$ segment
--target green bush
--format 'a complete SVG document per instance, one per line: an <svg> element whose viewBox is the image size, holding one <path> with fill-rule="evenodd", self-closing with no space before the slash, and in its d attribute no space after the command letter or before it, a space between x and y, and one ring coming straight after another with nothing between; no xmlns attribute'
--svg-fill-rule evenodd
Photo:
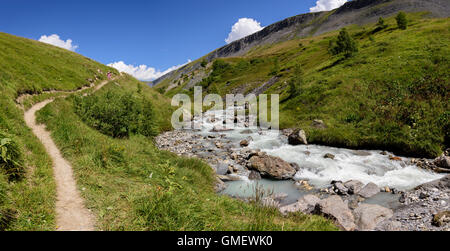
<svg viewBox="0 0 450 251"><path fill-rule="evenodd" d="M387 28L388 26L385 22L385 20L381 17L380 17L378 22L376 26L377 26L377 30L382 30Z"/></svg>
<svg viewBox="0 0 450 251"><path fill-rule="evenodd" d="M399 12L397 16L396 15L396 20L399 28L403 30L406 30L407 28L408 22L406 16L407 15L403 12Z"/></svg>
<svg viewBox="0 0 450 251"><path fill-rule="evenodd" d="M342 54L345 58L351 57L354 53L358 52L358 48L356 43L352 37L349 34L345 28L340 31L340 32L337 38L338 39L332 40L330 41L330 45L329 50L332 55L338 55Z"/></svg>
<svg viewBox="0 0 450 251"><path fill-rule="evenodd" d="M0 131L0 170L7 176L9 180L16 180L21 178L24 174L23 159L21 151L19 145L15 141L12 136Z"/></svg>
<svg viewBox="0 0 450 251"><path fill-rule="evenodd" d="M115 90L110 90L106 92L98 95L93 95L85 97L76 96L74 99L77 114L90 126L98 130L104 134L117 138L123 138L128 137L132 134L138 134L146 136L153 136L157 135L156 123L152 103L148 100L142 97L135 97L132 93Z"/></svg>

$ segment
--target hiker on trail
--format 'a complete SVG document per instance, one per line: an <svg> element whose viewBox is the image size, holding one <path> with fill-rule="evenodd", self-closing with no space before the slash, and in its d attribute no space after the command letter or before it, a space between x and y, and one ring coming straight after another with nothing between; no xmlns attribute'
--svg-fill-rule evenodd
<svg viewBox="0 0 450 251"><path fill-rule="evenodd" d="M111 79L112 75L111 71L110 73L109 71L107 74L108 79Z"/></svg>

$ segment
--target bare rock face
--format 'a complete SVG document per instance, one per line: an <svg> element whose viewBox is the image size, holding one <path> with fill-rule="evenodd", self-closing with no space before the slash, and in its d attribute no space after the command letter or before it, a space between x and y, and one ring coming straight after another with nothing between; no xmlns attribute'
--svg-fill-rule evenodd
<svg viewBox="0 0 450 251"><path fill-rule="evenodd" d="M372 183L369 183L360 190L357 194L365 198L370 198L376 195L380 192L380 188L375 184L371 182Z"/></svg>
<svg viewBox="0 0 450 251"><path fill-rule="evenodd" d="M364 184L362 182L355 180L351 180L346 182L345 181L344 186L348 189L348 193L351 194L355 194L359 193L359 191L363 188Z"/></svg>
<svg viewBox="0 0 450 251"><path fill-rule="evenodd" d="M266 177L279 180L283 180L292 179L296 173L296 171L289 163L285 161L280 158L271 156L265 154L256 155L251 157L248 164L250 169L256 170L260 173L262 177Z"/></svg>
<svg viewBox="0 0 450 251"><path fill-rule="evenodd" d="M386 220L390 219L393 215L393 211L387 208L377 205L365 204L361 204L354 210L354 214L356 221L357 229L361 231L370 231L375 230L378 224Z"/></svg>
<svg viewBox="0 0 450 251"><path fill-rule="evenodd" d="M292 145L306 145L308 144L306 135L305 131L300 129L296 129L293 133L289 135L288 140L289 144Z"/></svg>
<svg viewBox="0 0 450 251"><path fill-rule="evenodd" d="M346 231L353 231L357 228L354 222L354 217L351 211L341 198L340 196L334 195L336 196L331 196L326 199L324 199L317 203L314 210L313 214L321 215L332 220L334 220L337 225L342 229Z"/></svg>
<svg viewBox="0 0 450 251"><path fill-rule="evenodd" d="M280 212L283 214L298 212L301 212L306 214L310 214L314 209L316 204L320 202L320 200L317 196L311 195L306 195L298 200L297 202L280 208Z"/></svg>

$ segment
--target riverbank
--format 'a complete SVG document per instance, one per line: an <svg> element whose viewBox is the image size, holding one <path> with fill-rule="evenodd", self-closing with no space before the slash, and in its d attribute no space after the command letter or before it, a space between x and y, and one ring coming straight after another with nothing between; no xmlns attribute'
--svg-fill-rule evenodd
<svg viewBox="0 0 450 251"><path fill-rule="evenodd" d="M449 191L445 189L426 190L428 197L421 196L413 189L425 183L443 178L444 174L438 174L416 164L425 161L396 156L389 152L344 149L312 145L288 145L288 136L271 131L261 131L244 127L226 131L223 126L232 121L220 116L224 112L208 111L202 118L196 117L193 123L202 123L203 129L165 132L156 138L156 143L159 148L173 152L181 156L200 158L207 162L215 171L219 180L215 190L243 200L254 195L257 186L271 192L267 204L281 209L298 208L290 211L300 211L324 215L335 220L344 216L334 216L326 210L316 209L320 200L331 205L340 204L336 212L345 209L355 226L341 227L345 230L446 230L445 224L439 227L432 225L432 219L434 215L448 210ZM369 227L361 225L361 217L376 219L376 224L371 223ZM306 206L297 204L313 195L313 205ZM350 191L356 183L358 191ZM234 121L242 121L246 119L238 117Z"/></svg>

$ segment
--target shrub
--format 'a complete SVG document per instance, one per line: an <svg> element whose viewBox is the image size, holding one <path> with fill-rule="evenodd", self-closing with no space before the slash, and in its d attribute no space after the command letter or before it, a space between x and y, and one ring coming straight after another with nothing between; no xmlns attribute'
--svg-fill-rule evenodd
<svg viewBox="0 0 450 251"><path fill-rule="evenodd" d="M206 59L203 59L201 62L201 67L205 68L207 66L208 62L207 63Z"/></svg>
<svg viewBox="0 0 450 251"><path fill-rule="evenodd" d="M142 97L135 97L132 93L114 90L110 90L102 94L83 97L75 97L75 105L77 114L90 126L98 130L104 134L117 138L121 138L128 137L132 134L140 134L146 136L154 136L157 134L155 118L153 110L153 106L151 102Z"/></svg>
<svg viewBox="0 0 450 251"><path fill-rule="evenodd" d="M406 30L407 28L408 22L406 16L407 15L403 12L399 12L397 16L396 15L396 20L399 28L403 30Z"/></svg>
<svg viewBox="0 0 450 251"><path fill-rule="evenodd" d="M272 69L271 70L270 75L274 75L273 76L277 75L280 71L279 59L277 58L274 59L274 64Z"/></svg>
<svg viewBox="0 0 450 251"><path fill-rule="evenodd" d="M352 37L349 34L345 28L340 31L340 32L337 38L338 39L332 40L330 41L330 45L329 50L332 55L338 55L342 54L345 58L351 57L354 53L358 52L358 48L356 43Z"/></svg>
<svg viewBox="0 0 450 251"><path fill-rule="evenodd" d="M388 26L385 22L385 20L381 17L380 17L378 22L376 26L377 26L377 30L382 30L387 28Z"/></svg>
<svg viewBox="0 0 450 251"><path fill-rule="evenodd" d="M19 146L12 137L12 136L0 131L0 170L4 172L7 176L9 180L16 180L21 178L24 174L23 159L21 151Z"/></svg>

